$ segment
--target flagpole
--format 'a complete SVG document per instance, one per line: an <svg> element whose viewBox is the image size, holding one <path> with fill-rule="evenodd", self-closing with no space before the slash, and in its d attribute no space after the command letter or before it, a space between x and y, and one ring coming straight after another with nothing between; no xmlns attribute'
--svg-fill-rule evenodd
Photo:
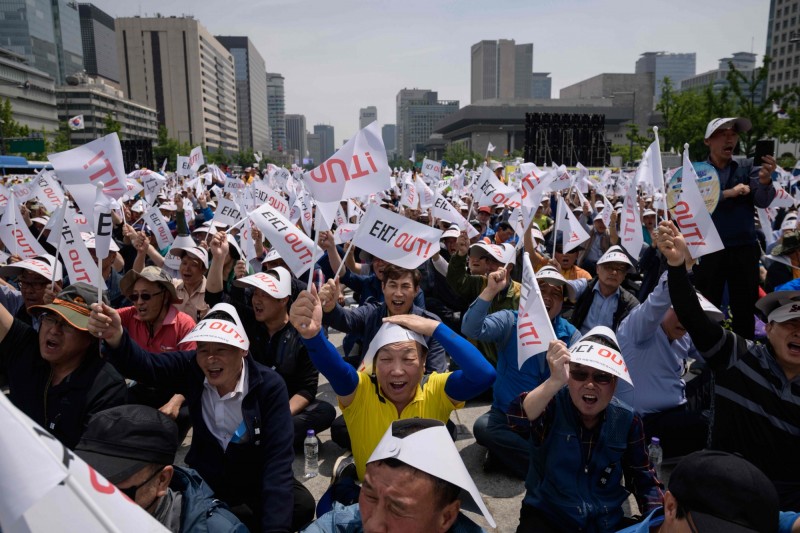
<svg viewBox="0 0 800 533"><path fill-rule="evenodd" d="M55 261L53 267L53 271L51 283L51 290L55 292L55 287L57 271L57 267L59 264L59 259L61 251L61 247L63 238L63 233L62 235L61 230L62 229L58 228L59 234L58 243L56 248ZM66 204L62 207L64 207L64 215L66 215Z"/></svg>
<svg viewBox="0 0 800 533"><path fill-rule="evenodd" d="M104 283L102 268L102 262L104 258L101 258L96 252L97 260L98 275L97 296L97 302L102 304L103 302L102 294ZM95 220L95 250L97 253L99 236L98 233L99 226L98 225L99 220ZM104 182L97 182L96 186L101 194L104 186ZM95 208L95 213L97 212L97 208Z"/></svg>
<svg viewBox="0 0 800 533"><path fill-rule="evenodd" d="M338 278L353 247L353 241L351 240L348 244L345 255L342 259L338 268L333 278L334 279Z"/></svg>
<svg viewBox="0 0 800 533"><path fill-rule="evenodd" d="M310 291L311 285L313 281L313 277L316 260L315 260L318 249L317 235L314 230L319 229L314 226L318 223L319 217L319 213L314 214L312 210L311 232L313 237L312 260L310 265L309 270L307 281L307 290Z"/></svg>

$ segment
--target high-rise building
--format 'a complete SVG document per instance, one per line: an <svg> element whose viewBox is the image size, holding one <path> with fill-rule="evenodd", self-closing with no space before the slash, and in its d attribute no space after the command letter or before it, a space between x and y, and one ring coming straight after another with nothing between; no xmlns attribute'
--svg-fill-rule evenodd
<svg viewBox="0 0 800 533"><path fill-rule="evenodd" d="M373 122L377 120L377 109L374 105L359 109L359 130L364 128Z"/></svg>
<svg viewBox="0 0 800 533"><path fill-rule="evenodd" d="M217 40L233 55L235 67L239 141L240 150L252 149L256 152L271 150L272 146L268 144L269 138L267 83L265 61L248 37L244 36L216 36Z"/></svg>
<svg viewBox="0 0 800 533"><path fill-rule="evenodd" d="M121 75L121 85L127 97L157 110L159 123L165 125L171 136L194 145L203 145L210 151L221 149L227 152L239 152L234 57L196 20L190 16L162 18L117 18L116 23L117 44Z"/></svg>
<svg viewBox="0 0 800 533"><path fill-rule="evenodd" d="M401 89L396 96L397 151L401 157L409 157L413 150L420 152L429 139L436 123L459 109L459 100L439 101L437 91L414 89Z"/></svg>
<svg viewBox="0 0 800 533"><path fill-rule="evenodd" d="M496 41L488 40L481 41L471 46L471 102L490 99L523 99L530 98L531 92L531 73L533 69L533 43L516 45L514 40L501 39Z"/></svg>
<svg viewBox="0 0 800 533"><path fill-rule="evenodd" d="M44 72L28 65L25 57L0 47L0 100L8 99L11 104L12 119L36 132L40 132L43 128L50 134L59 128L54 79Z"/></svg>
<svg viewBox="0 0 800 533"><path fill-rule="evenodd" d="M83 66L89 76L99 76L116 83L120 81L114 18L109 15L94 5L89 3L78 4L83 54Z"/></svg>
<svg viewBox="0 0 800 533"><path fill-rule="evenodd" d="M655 73L634 74L630 73L602 73L564 88L560 89L560 99L579 100L589 100L610 99L613 107L629 109L630 118L637 126L640 132L645 132L648 128L650 116L653 110L654 86ZM585 102L591 106L595 102Z"/></svg>
<svg viewBox="0 0 800 533"><path fill-rule="evenodd" d="M321 162L331 157L336 152L334 134L334 127L330 125L314 125L314 133L320 136L320 142Z"/></svg>
<svg viewBox="0 0 800 533"><path fill-rule="evenodd" d="M388 157L391 160L397 151L396 141L397 135L397 128L395 124L384 124L381 131L384 146Z"/></svg>
<svg viewBox="0 0 800 533"><path fill-rule="evenodd" d="M308 150L308 157L313 165L318 165L325 160L321 151L321 139L319 134L307 132L306 139Z"/></svg>
<svg viewBox="0 0 800 533"><path fill-rule="evenodd" d="M682 81L680 87L682 91L688 90L699 91L711 86L713 91L718 93L729 86L727 78L731 64L740 72L748 78L755 74L756 64L756 54L748 52L738 52L729 57L723 58L719 60L718 68L713 70L701 73L687 78ZM760 105L763 101L764 96L763 92L766 84L761 83L752 96L753 101L756 105ZM742 89L746 91L747 88L743 86Z"/></svg>
<svg viewBox="0 0 800 533"><path fill-rule="evenodd" d="M531 98L538 99L552 99L552 78L550 78L550 73L538 72L532 72L531 94Z"/></svg>
<svg viewBox="0 0 800 533"><path fill-rule="evenodd" d="M797 1L770 0L770 4L767 34L766 55L772 59L769 69L769 76L766 87L767 93L773 91L782 91L800 85L800 24L798 20L800 7Z"/></svg>
<svg viewBox="0 0 800 533"><path fill-rule="evenodd" d="M65 83L67 77L83 70L83 53L81 39L81 30L77 3L67 0L1 0L0 5L0 46L25 57L29 65L49 75L55 80L57 85Z"/></svg>
<svg viewBox="0 0 800 533"><path fill-rule="evenodd" d="M286 134L286 142L287 150L296 150L299 155L300 163L304 158L308 158L306 119L304 115L294 114L285 114Z"/></svg>
<svg viewBox="0 0 800 533"><path fill-rule="evenodd" d="M662 92L664 79L668 77L674 90L678 90L683 80L696 74L696 53L688 53L645 52L636 62L635 73L647 73L651 72L655 74L655 86L654 105L659 102Z"/></svg>
<svg viewBox="0 0 800 533"><path fill-rule="evenodd" d="M285 104L284 79L280 73L266 73L267 89L267 99L268 121L272 136L272 149L278 151L282 151L286 150L287 144L285 114Z"/></svg>

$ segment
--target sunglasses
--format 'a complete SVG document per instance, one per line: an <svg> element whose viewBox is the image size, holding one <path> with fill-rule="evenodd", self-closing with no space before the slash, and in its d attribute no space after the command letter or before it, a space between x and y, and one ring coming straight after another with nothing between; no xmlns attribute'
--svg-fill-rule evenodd
<svg viewBox="0 0 800 533"><path fill-rule="evenodd" d="M140 299L143 301L149 301L153 297L157 295L161 294L165 291L160 291L156 293L132 293L129 298L132 302L136 302Z"/></svg>
<svg viewBox="0 0 800 533"><path fill-rule="evenodd" d="M595 383L599 385L605 385L609 384L613 381L614 377L612 374L604 372L596 372L592 373L585 370L571 370L569 372L571 378L576 381L583 382L590 378Z"/></svg>

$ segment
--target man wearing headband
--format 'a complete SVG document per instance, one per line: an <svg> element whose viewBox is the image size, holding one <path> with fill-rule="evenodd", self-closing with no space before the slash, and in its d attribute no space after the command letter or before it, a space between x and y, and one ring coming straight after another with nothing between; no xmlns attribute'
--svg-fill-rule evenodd
<svg viewBox="0 0 800 533"><path fill-rule="evenodd" d="M526 482L526 494L522 504L518 532L567 532L582 531L613 532L625 525L622 504L633 492L641 512L647 512L662 504L663 495L650 463L645 446L642 423L631 407L613 397L619 379L631 382L613 331L601 326L590 331L569 349L560 339L551 342L546 354L551 376L523 398L522 406L530 424L531 462Z"/></svg>
<svg viewBox="0 0 800 533"><path fill-rule="evenodd" d="M438 420L415 418L393 422L381 439L368 461L364 482L358 503L344 508L340 507L320 517L303 533L330 533L346 531L352 533L380 531L414 533L476 533L485 531L459 511L463 508L482 514L491 527L496 526L444 425Z"/></svg>
<svg viewBox="0 0 800 533"><path fill-rule="evenodd" d="M467 338L496 343L498 352L497 377L493 387L493 399L491 409L474 422L473 432L477 442L488 449L487 460L483 468L490 469L493 464L498 464L517 478L524 479L527 474L530 454L528 441L509 426L507 415L511 402L522 393L537 388L549 375L544 351L530 358L520 367L518 361L517 338L517 311L503 310L488 314L490 304L496 294L504 289L507 282L505 273L502 269L489 275L488 286L471 305L463 317L462 332ZM558 338L569 345L578 340L580 333L567 321L560 316L563 300L563 292L566 281L553 266L548 266L539 270L536 275L543 302Z"/></svg>
<svg viewBox="0 0 800 533"><path fill-rule="evenodd" d="M124 379L111 364L100 358L97 341L87 331L90 310L89 305L97 300L97 288L85 283L77 283L62 290L50 304L31 306L30 311L40 325L38 332L0 306L0 372L6 373L10 390L9 399L32 419L46 429L68 447L73 448L77 443L91 415L104 409L125 403L127 390Z"/></svg>
<svg viewBox="0 0 800 533"><path fill-rule="evenodd" d="M689 254L684 239L672 222L662 222L659 229L659 247L669 264L668 276L669 292L677 317L686 328L700 354L714 373L714 410L712 417L711 448L739 454L762 470L777 488L782 510L800 511L800 461L795 460L800 434L800 388L797 384L800 373L800 291L776 291L759 300L756 306L766 317L767 344L755 344L709 320L704 312L689 281L684 263Z"/></svg>
<svg viewBox="0 0 800 533"><path fill-rule="evenodd" d="M89 332L103 340L105 357L128 377L171 390L186 397L193 428L193 438L185 463L199 472L218 497L232 507L241 506L242 514L236 514L252 529L260 527L265 531L294 531L313 518L313 498L305 487L294 479L292 472L294 453L292 446L293 431L286 386L278 374L247 356L250 342L235 309L227 304L217 304L181 342L197 342L197 350L153 354L140 348L123 328L117 311L106 305L94 305L89 320Z"/></svg>

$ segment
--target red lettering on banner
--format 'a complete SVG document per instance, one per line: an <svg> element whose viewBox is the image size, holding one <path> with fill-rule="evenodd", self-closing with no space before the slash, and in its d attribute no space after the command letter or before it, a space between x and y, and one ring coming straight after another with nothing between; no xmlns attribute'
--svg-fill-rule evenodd
<svg viewBox="0 0 800 533"><path fill-rule="evenodd" d="M61 200L55 191L52 188L48 187L42 190L46 198L50 199L54 204L61 205Z"/></svg>
<svg viewBox="0 0 800 533"><path fill-rule="evenodd" d="M606 348L599 348L597 351L598 355L603 357L609 359L618 366L623 366L623 371L627 372L627 368L624 363L624 362L619 354L610 350Z"/></svg>
<svg viewBox="0 0 800 533"><path fill-rule="evenodd" d="M73 270L77 276L77 279L71 280L72 282L85 281L91 283L91 279L86 271L85 267L82 267L82 262L79 255L77 251L73 249L68 251L68 257L71 262L73 266Z"/></svg>
<svg viewBox="0 0 800 533"><path fill-rule="evenodd" d="M244 340L239 334L231 323L219 322L212 322L209 326L209 330L220 330L221 332L234 336L232 337L239 342L243 344Z"/></svg>
<svg viewBox="0 0 800 533"><path fill-rule="evenodd" d="M522 342L523 346L538 345L542 343L532 321L527 321L523 322L520 322L519 327L520 331L519 338ZM529 315L526 313L519 318L527 319ZM534 338L527 338L532 337Z"/></svg>
<svg viewBox="0 0 800 533"><path fill-rule="evenodd" d="M116 488L113 484L107 481L108 485L103 485L98 477L97 473L91 466L87 465L89 471L89 475L90 483L93 489L102 494L113 494Z"/></svg>
<svg viewBox="0 0 800 533"><path fill-rule="evenodd" d="M285 236L285 240L291 247L293 251L297 254L300 260L304 260L312 257L311 252L298 235L294 233L290 233Z"/></svg>
<svg viewBox="0 0 800 533"><path fill-rule="evenodd" d="M704 236L694 222L689 222L694 219L694 217L688 204L684 201L680 201L675 206L674 210L676 223L681 231L682 234L687 241L687 244L695 246L705 245ZM688 240L691 236L700 239L699 241L689 242Z"/></svg>
<svg viewBox="0 0 800 533"><path fill-rule="evenodd" d="M271 289L276 290L278 289L276 284L273 278L265 273L255 273L256 278L268 285Z"/></svg>
<svg viewBox="0 0 800 533"><path fill-rule="evenodd" d="M17 244L19 253L24 257L34 256L36 253L30 244L29 244L21 230L17 229L12 229L12 234Z"/></svg>
<svg viewBox="0 0 800 533"><path fill-rule="evenodd" d="M102 164L104 165L100 169L89 176L91 182L93 183L105 174L110 174L112 180L103 184L105 189L120 182L116 175L109 159L105 158ZM83 169L87 170L99 160L105 156L104 151L102 150L92 158L87 164L83 165Z"/></svg>
<svg viewBox="0 0 800 533"><path fill-rule="evenodd" d="M406 233L402 233L394 242L394 246L397 248L401 248L407 252L412 252L419 257L427 258L432 246L432 244L425 240L414 237Z"/></svg>

